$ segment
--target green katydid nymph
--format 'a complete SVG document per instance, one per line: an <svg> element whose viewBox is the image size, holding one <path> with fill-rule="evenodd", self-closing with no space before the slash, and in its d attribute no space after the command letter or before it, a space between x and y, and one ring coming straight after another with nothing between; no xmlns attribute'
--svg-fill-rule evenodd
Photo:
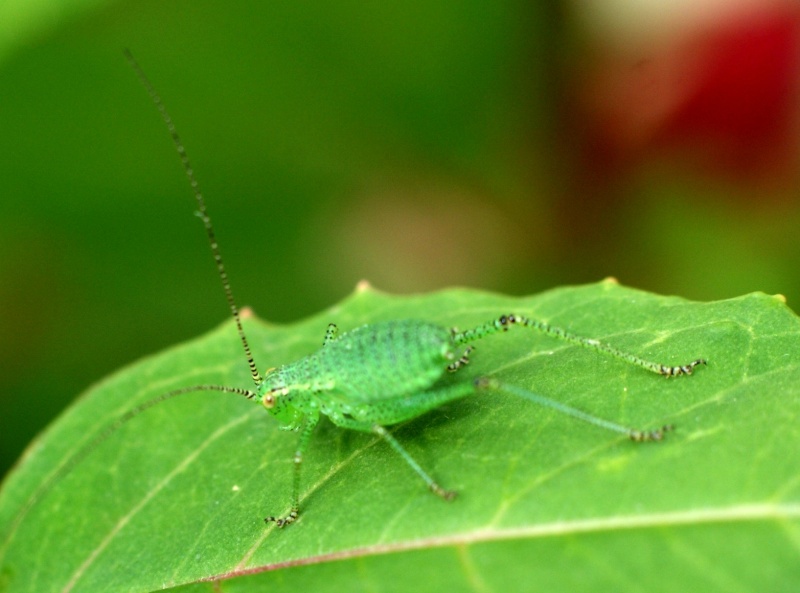
<svg viewBox="0 0 800 593"><path fill-rule="evenodd" d="M703 357L674 366L649 361L594 339L583 337L513 312L498 311L495 317L471 329L460 331L423 320L399 319L365 325L340 332L334 324L329 325L319 349L298 360L260 373L242 324L204 200L182 142L160 97L130 53L126 56L160 112L177 150L197 203L197 214L203 223L228 305L235 323L254 385L250 388L211 384L189 386L165 393L128 411L89 443L49 481L29 503L22 515L51 487L124 424L156 404L188 392L213 391L237 394L258 403L279 422L281 429L299 433L293 461L293 478L289 502L282 515L265 517L265 521L283 527L296 521L300 515L301 465L313 432L322 416L326 416L335 426L375 434L387 443L424 482L434 494L446 500L454 499L456 493L439 485L385 427L417 417L448 402L488 390L504 392L550 408L598 427L626 435L633 441L660 441L673 426L666 425L650 430L639 430L609 421L489 376L450 381L441 380L447 372L456 373L469 362L474 350L473 343L488 336L517 327L535 331L605 354L658 375L669 377L691 375L696 366L707 364Z"/></svg>
<svg viewBox="0 0 800 593"><path fill-rule="evenodd" d="M212 390L236 393L259 403L279 422L282 429L300 433L294 459L293 483L288 513L282 517L268 516L265 521L282 527L295 521L299 516L300 472L303 458L314 429L323 415L339 427L376 434L388 443L435 494L446 500L454 499L456 493L440 486L384 427L419 416L447 402L468 396L485 389L504 391L557 410L597 426L628 435L632 441L658 441L673 427L666 425L654 430L633 429L597 417L515 386L486 377L443 386L437 384L446 372L455 372L468 363L473 348L470 343L513 326L525 327L605 353L654 373L669 377L691 374L696 366L707 364L703 358L675 366L651 362L593 339L578 336L556 327L515 314L504 314L473 329L460 331L419 320L401 319L365 325L340 334L334 324L329 325L320 349L298 360L270 370L263 377L256 365L241 322L204 200L182 142L159 95L131 54L126 51L126 56L157 107L170 133L193 191L230 310L235 322L255 387L251 389L214 385L198 385L171 392L151 401L156 402L191 391ZM125 416L124 423L150 406L145 404Z"/></svg>

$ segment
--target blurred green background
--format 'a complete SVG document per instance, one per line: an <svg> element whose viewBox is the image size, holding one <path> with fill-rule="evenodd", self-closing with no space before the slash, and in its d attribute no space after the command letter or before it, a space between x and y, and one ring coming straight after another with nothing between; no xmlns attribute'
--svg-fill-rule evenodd
<svg viewBox="0 0 800 593"><path fill-rule="evenodd" d="M643 127L665 142L631 142L604 131L619 108L629 123L627 106L648 105L604 82L619 62L579 3L495 1L319 2L311 3L201 0L165 2L5 0L0 9L0 475L6 471L37 432L87 386L135 359L205 332L227 318L227 310L181 166L157 112L121 53L130 47L161 94L181 133L205 194L239 304L274 322L290 322L338 302L363 278L382 290L405 293L462 285L522 295L563 284L589 282L613 275L629 286L696 299L720 299L756 290L785 293L791 306L799 301L800 210L792 167L740 167L731 159L710 167L698 156L708 135L692 145L693 118ZM786 85L773 97L752 84L759 111L777 104L775 116L765 124L794 130L795 72L792 63L775 75ZM733 134L745 161L763 153L750 136ZM794 131L773 161L795 162ZM632 73L641 72L642 60L631 61Z"/></svg>

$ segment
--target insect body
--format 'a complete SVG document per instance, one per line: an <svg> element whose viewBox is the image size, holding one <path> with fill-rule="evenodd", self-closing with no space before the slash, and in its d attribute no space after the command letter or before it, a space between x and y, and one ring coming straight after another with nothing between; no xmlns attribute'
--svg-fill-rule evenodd
<svg viewBox="0 0 800 593"><path fill-rule="evenodd" d="M672 427L668 425L654 430L637 430L614 423L490 377L481 377L465 381L442 381L444 374L457 371L468 364L473 342L517 325L601 352L659 375L667 376L690 375L696 366L707 363L703 358L682 365L670 366L648 361L593 339L578 336L556 327L515 314L507 314L463 332L423 321L404 319L364 325L339 335L335 325L329 325L319 350L289 364L267 371L264 376L258 371L244 331L205 205L181 141L158 95L130 54L125 53L159 110L170 132L192 187L230 310L235 322L254 384L253 389L221 385L194 385L165 393L130 410L96 437L57 472L37 491L13 522L14 527L46 492L121 426L153 406L173 397L196 391L218 391L241 395L262 405L280 424L282 429L299 432L299 437L294 459L293 483L288 514L279 517L269 516L264 520L282 527L295 521L299 515L300 467L313 431L323 415L337 426L379 435L422 478L432 492L446 500L452 499L456 493L440 486L384 427L414 418L443 404L488 389L505 392L551 408L599 427L627 435L634 441L659 441Z"/></svg>

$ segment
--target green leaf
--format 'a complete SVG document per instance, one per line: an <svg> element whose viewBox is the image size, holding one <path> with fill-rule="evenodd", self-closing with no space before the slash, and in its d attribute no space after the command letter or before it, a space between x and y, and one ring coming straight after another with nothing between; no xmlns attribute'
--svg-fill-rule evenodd
<svg viewBox="0 0 800 593"><path fill-rule="evenodd" d="M402 460L377 438L321 423L303 464L301 520L283 530L264 524L263 517L287 511L295 435L280 431L264 410L237 396L212 392L186 395L153 408L122 427L50 488L40 491L46 480L126 409L173 388L200 383L251 386L238 339L230 322L203 337L128 367L94 387L33 444L0 490L0 591L139 592L182 586L180 591L523 591L791 591L800 580L800 323L779 297L756 294L714 303L697 303L635 291L608 281L590 286L559 289L528 298L512 298L462 289L411 297L388 296L365 287L331 310L292 326L276 327L249 317L245 325L260 368L290 361L319 348L328 322L336 322L342 331L377 320L416 317L463 329L512 311L537 318L660 362L677 365L702 356L710 362L691 377L667 379L588 350L519 328L484 339L457 378L491 375L613 421L646 429L673 422L677 429L662 443L640 444L506 394L488 392L449 404L392 430L408 451L446 487L459 490L459 498L448 504L430 494Z"/></svg>

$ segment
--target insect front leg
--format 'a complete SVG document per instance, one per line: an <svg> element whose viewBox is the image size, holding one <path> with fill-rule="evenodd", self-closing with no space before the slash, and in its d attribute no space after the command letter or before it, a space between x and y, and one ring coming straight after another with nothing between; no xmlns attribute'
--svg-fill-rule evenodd
<svg viewBox="0 0 800 593"><path fill-rule="evenodd" d="M320 419L318 415L307 415L304 420L300 430L298 445L293 458L293 479L290 508L290 512L286 515L282 517L269 516L263 520L267 523L274 522L279 527L283 527L294 522L298 518L299 513L300 472L302 463L303 455L307 447L314 429Z"/></svg>

